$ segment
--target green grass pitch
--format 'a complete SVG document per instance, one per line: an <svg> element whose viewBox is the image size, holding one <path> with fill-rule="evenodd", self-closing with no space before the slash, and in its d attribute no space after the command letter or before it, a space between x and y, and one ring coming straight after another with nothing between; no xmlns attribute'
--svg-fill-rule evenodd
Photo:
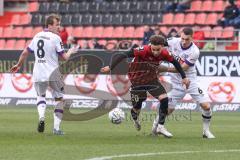
<svg viewBox="0 0 240 160"><path fill-rule="evenodd" d="M124 160L136 159L141 160L178 160L182 159L187 160L211 160L215 159L220 160L240 160L240 112L230 113L231 112L214 113L211 129L217 138L211 140L203 139L201 133L202 129L201 116L199 112L175 112L183 117L169 117L167 124L168 130L172 132L175 138L167 139L161 136L155 137L149 135L151 130L152 122L150 116L154 112L142 112L144 122L142 122L142 130L139 132L135 131L131 120L129 120L129 111L126 112L128 116L126 121L119 125L110 124L107 114L101 117L96 119L84 122L65 122L61 123L66 135L62 136L56 136L52 135L52 128L53 124L52 113L53 109L48 108L46 114L46 126L45 133L41 134L37 133L36 129L38 120L38 117L36 108L4 107L0 106L0 160L81 160L94 158L97 160L109 159ZM119 156L114 158L110 156Z"/></svg>

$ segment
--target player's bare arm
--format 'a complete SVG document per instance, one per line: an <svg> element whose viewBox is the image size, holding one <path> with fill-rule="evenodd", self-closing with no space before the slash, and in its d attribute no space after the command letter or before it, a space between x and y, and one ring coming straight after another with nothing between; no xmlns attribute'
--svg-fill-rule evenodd
<svg viewBox="0 0 240 160"><path fill-rule="evenodd" d="M165 72L178 73L177 69L173 67L167 67L163 65L160 65L158 69L159 74L160 73ZM182 82L182 83L186 85L186 88L188 88L190 84L190 82L188 78L184 78ZM184 62L181 66L183 70L183 71L187 71L189 69L189 65L188 65L185 63Z"/></svg>
<svg viewBox="0 0 240 160"><path fill-rule="evenodd" d="M190 84L190 80L187 78L183 68L178 61L174 59L172 62L172 64L173 64L175 68L173 69L177 70L178 74L179 72L182 78L182 82L186 87L186 89L188 89Z"/></svg>
<svg viewBox="0 0 240 160"><path fill-rule="evenodd" d="M178 71L174 68L176 67L168 67L164 65L160 64L158 70L159 73L165 72L178 73ZM187 71L188 70L190 66L188 64L184 63L182 64L181 65L181 66L183 70L183 71Z"/></svg>
<svg viewBox="0 0 240 160"><path fill-rule="evenodd" d="M25 60L28 56L30 53L26 47L21 54L19 58L18 63L11 68L10 71L12 73L16 73L21 67Z"/></svg>
<svg viewBox="0 0 240 160"><path fill-rule="evenodd" d="M103 67L102 67L100 71L103 73L107 73L111 71L110 70L114 69L116 65L122 61L124 59L130 57L134 57L134 54L132 49L130 50L125 52L121 54L118 54L114 60L112 61L111 65Z"/></svg>
<svg viewBox="0 0 240 160"><path fill-rule="evenodd" d="M61 57L62 59L67 61L67 59L68 61L71 56L72 55L76 53L77 53L77 52L79 48L79 44L78 46L70 48L68 51L61 55Z"/></svg>

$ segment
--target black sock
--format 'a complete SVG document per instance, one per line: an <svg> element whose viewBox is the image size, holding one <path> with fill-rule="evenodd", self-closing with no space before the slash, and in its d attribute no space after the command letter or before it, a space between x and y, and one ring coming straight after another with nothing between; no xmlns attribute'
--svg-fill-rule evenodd
<svg viewBox="0 0 240 160"><path fill-rule="evenodd" d="M142 105L142 102L146 99L141 98L137 100L138 101L132 100L133 109L132 107L131 111L131 115L134 121L135 119L135 122L138 118Z"/></svg>
<svg viewBox="0 0 240 160"><path fill-rule="evenodd" d="M160 103L159 114L159 119L158 123L162 125L164 125L167 114L168 108L168 98L167 97L163 99L160 101L161 105Z"/></svg>
<svg viewBox="0 0 240 160"><path fill-rule="evenodd" d="M134 121L135 120L136 121L138 117L138 113L134 111L133 107L131 110L131 115Z"/></svg>

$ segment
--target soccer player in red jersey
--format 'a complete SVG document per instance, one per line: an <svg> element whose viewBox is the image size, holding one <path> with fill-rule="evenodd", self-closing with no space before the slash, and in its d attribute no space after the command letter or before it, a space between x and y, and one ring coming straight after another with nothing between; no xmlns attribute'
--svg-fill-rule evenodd
<svg viewBox="0 0 240 160"><path fill-rule="evenodd" d="M131 99L133 107L131 110L131 115L134 121L134 124L137 130L141 130L141 126L139 120L139 116L142 105L142 102L146 100L147 96L147 91L154 97L160 101L158 128L159 133L160 133L167 137L172 137L172 134L165 129L164 125L165 121L168 111L168 97L166 91L162 85L158 80L158 76L157 73L159 65L162 61L166 61L172 63L181 76L183 85L188 89L190 82L186 76L181 66L177 60L175 60L173 56L164 48L165 40L162 36L156 35L150 36L150 44L138 47L125 52L112 61L111 65L101 68L101 72L107 73L114 69L118 63L122 61L125 58L134 58L132 62L129 65L128 76L131 82Z"/></svg>

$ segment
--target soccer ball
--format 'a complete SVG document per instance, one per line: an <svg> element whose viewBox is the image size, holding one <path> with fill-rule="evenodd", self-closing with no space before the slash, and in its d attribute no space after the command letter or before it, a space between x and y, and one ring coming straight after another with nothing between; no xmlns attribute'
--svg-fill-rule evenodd
<svg viewBox="0 0 240 160"><path fill-rule="evenodd" d="M125 118L125 114L123 110L119 108L115 108L109 112L109 117L110 121L114 124L120 124Z"/></svg>

